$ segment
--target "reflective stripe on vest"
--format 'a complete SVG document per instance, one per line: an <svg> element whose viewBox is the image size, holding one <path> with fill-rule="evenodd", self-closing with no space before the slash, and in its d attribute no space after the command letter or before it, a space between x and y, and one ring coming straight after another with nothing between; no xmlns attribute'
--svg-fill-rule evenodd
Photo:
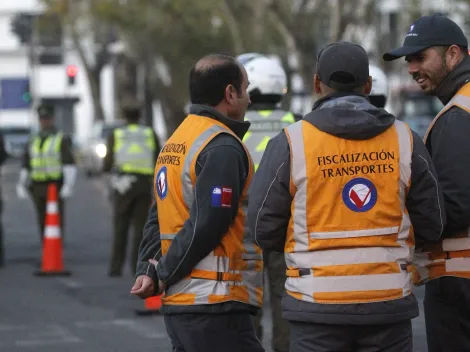
<svg viewBox="0 0 470 352"><path fill-rule="evenodd" d="M247 206L246 197L253 170L251 165L249 173L240 201L238 213L227 233L223 236L220 244L196 265L188 277L167 288L163 300L164 305L193 305L212 304L229 301L238 301L258 306L262 305L262 292L263 266L261 249L254 244L254 238L244 231L245 217ZM155 196L157 200L157 209L161 235L162 255L166 254L171 243L188 219L194 199L196 176L196 161L200 153L209 142L220 133L228 133L239 139L225 125L210 118L194 115L189 115L172 135L160 152L155 169ZM217 196L215 190L224 192L224 185L214 185L213 193ZM206 197L213 197L212 193ZM240 241L244 246L239 246Z"/></svg>
<svg viewBox="0 0 470 352"><path fill-rule="evenodd" d="M412 139L410 131L403 122L397 121L385 132L371 139L358 141L341 139L320 131L307 121L298 121L285 129L290 146L291 164L291 191L293 199L285 249L288 278L285 285L287 293L295 298L308 302L348 304L391 300L407 296L411 293L412 281L412 269L411 262L414 245L413 231L405 203L411 176Z"/></svg>
<svg viewBox="0 0 470 352"><path fill-rule="evenodd" d="M415 262L418 275L415 284L420 285L437 278L444 276L449 276L465 278L470 278L470 228L462 233L457 234L452 238L443 239L439 244L427 246L424 252L415 253ZM425 143L435 124L442 115L452 107L456 106L470 113L470 83L466 83L457 93L443 108L433 120L428 129L425 135Z"/></svg>
<svg viewBox="0 0 470 352"><path fill-rule="evenodd" d="M62 178L61 146L63 135L60 133L56 133L45 138L41 147L41 138L39 135L34 137L30 145L29 151L30 155L31 179L34 181L42 182L47 181L55 181Z"/></svg>
<svg viewBox="0 0 470 352"><path fill-rule="evenodd" d="M156 147L152 128L133 124L125 127L114 129L114 164L120 172L147 175L153 175L155 163L154 158Z"/></svg>
<svg viewBox="0 0 470 352"><path fill-rule="evenodd" d="M277 109L278 110L248 110L244 119L251 122L250 129L244 136L243 141L248 149L253 159L256 172L263 154L270 139L274 137L282 131L282 129L295 122L294 116L292 113Z"/></svg>

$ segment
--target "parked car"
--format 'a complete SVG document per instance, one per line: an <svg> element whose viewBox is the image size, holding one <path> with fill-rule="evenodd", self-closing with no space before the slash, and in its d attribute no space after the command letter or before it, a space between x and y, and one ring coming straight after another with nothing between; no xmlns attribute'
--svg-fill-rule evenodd
<svg viewBox="0 0 470 352"><path fill-rule="evenodd" d="M399 91L396 97L394 104L397 108L397 118L407 123L411 129L415 131L419 136L423 138L426 132L428 127L433 119L439 112L442 109L443 105L438 98L424 94L421 90L406 88Z"/></svg>
<svg viewBox="0 0 470 352"><path fill-rule="evenodd" d="M82 151L82 165L88 177L98 175L102 172L103 160L107 153L108 153L106 143L108 136L112 133L114 129L123 125L122 121L112 123L98 123L93 126L90 138L85 142Z"/></svg>
<svg viewBox="0 0 470 352"><path fill-rule="evenodd" d="M31 130L29 127L11 126L4 126L0 128L0 133L4 139L5 147L6 151L10 157L15 158L20 158L23 156L25 148L30 138Z"/></svg>

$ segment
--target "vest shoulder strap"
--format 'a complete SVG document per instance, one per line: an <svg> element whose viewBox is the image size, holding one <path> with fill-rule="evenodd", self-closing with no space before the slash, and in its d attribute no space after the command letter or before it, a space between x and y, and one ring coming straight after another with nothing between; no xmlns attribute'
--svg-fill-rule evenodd
<svg viewBox="0 0 470 352"><path fill-rule="evenodd" d="M456 106L470 113L470 83L466 83L456 94L441 110L436 116L433 120L428 128L424 137L424 142L426 143L428 136L435 124L442 115L452 107Z"/></svg>

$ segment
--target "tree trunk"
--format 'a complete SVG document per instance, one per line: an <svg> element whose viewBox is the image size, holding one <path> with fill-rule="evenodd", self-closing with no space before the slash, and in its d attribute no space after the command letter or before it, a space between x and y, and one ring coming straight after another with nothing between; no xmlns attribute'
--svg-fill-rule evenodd
<svg viewBox="0 0 470 352"><path fill-rule="evenodd" d="M100 78L101 70L87 70L87 75L91 94L92 98L94 115L94 121L104 121L104 113L101 102L101 82Z"/></svg>
<svg viewBox="0 0 470 352"><path fill-rule="evenodd" d="M92 99L94 115L94 121L104 121L104 114L101 102L101 89L100 85L101 81L100 78L101 70L100 68L94 69L88 61L85 53L84 49L81 44L80 39L73 22L70 24L71 30L71 36L75 47L84 66L90 90Z"/></svg>
<svg viewBox="0 0 470 352"><path fill-rule="evenodd" d="M144 99L143 97L144 103L144 114L145 124L151 127L153 126L154 117L153 116L153 97L151 89L151 80L150 82L151 72L150 63L148 58L146 58L144 65L143 93Z"/></svg>
<svg viewBox="0 0 470 352"><path fill-rule="evenodd" d="M245 51L243 43L242 36L239 29L239 25L235 17L226 0L221 1L222 10L224 14L232 39L235 52L235 56L241 54Z"/></svg>
<svg viewBox="0 0 470 352"><path fill-rule="evenodd" d="M162 108L167 131L167 135L170 136L176 129L186 117L186 113L184 110L184 105L170 99L164 99L160 102L162 103Z"/></svg>

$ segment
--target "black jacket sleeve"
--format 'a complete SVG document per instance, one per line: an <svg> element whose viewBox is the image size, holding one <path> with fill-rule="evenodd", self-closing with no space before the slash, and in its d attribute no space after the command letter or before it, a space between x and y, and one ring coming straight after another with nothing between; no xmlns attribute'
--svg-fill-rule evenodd
<svg viewBox="0 0 470 352"><path fill-rule="evenodd" d="M62 164L67 165L74 165L75 163L74 149L72 140L70 136L64 136L62 140L61 149L61 158Z"/></svg>
<svg viewBox="0 0 470 352"><path fill-rule="evenodd" d="M194 200L191 207L189 219L185 222L183 227L172 242L166 255L162 257L157 268L158 278L168 285L172 285L190 274L195 265L210 253L220 242L222 237L232 224L238 211L240 197L246 180L248 164L245 152L242 146L233 136L224 133L216 137L204 148L197 160L196 173L196 180L194 190ZM230 208L212 205L212 193L215 187L231 188L232 192Z"/></svg>
<svg viewBox="0 0 470 352"><path fill-rule="evenodd" d="M444 199L437 179L437 175L431 159L420 137L413 131L413 150L411 168L411 184L406 201L406 205L414 230L416 246L418 248L430 243L435 242L440 238L444 227L445 221Z"/></svg>
<svg viewBox="0 0 470 352"><path fill-rule="evenodd" d="M263 249L269 251L284 252L287 229L291 213L291 209L292 197L290 191L290 152L287 138L284 132L282 132L270 140L263 155L261 162L250 187L247 219L249 230L253 234L258 245Z"/></svg>
<svg viewBox="0 0 470 352"><path fill-rule="evenodd" d="M469 143L470 129L470 114L457 107L453 107L447 112L437 121L427 142L427 146L430 151L444 196L446 215L446 225L443 233L443 237L451 237L460 232L467 230L470 226L470 147Z"/></svg>
<svg viewBox="0 0 470 352"><path fill-rule="evenodd" d="M30 159L30 155L29 151L31 144L32 137L31 139L31 137L27 140L29 141L25 144L24 151L22 158L22 168L24 168L28 170L29 171L31 170Z"/></svg>
<svg viewBox="0 0 470 352"><path fill-rule="evenodd" d="M136 275L134 276L146 275L152 278L156 282L159 280L154 266L147 261L150 259L154 259L159 261L161 257L161 248L160 231L157 214L157 205L155 199L155 195L152 198L152 205L148 214L148 218L143 230L143 238L139 250L139 255L137 264Z"/></svg>
<svg viewBox="0 0 470 352"><path fill-rule="evenodd" d="M106 148L107 152L104 159L103 160L103 172L107 173L111 172L113 167L114 161L114 152L113 154L114 146L114 133L112 133L108 136L106 145L107 149Z"/></svg>
<svg viewBox="0 0 470 352"><path fill-rule="evenodd" d="M0 135L0 165L4 163L8 156L5 145L4 137Z"/></svg>

